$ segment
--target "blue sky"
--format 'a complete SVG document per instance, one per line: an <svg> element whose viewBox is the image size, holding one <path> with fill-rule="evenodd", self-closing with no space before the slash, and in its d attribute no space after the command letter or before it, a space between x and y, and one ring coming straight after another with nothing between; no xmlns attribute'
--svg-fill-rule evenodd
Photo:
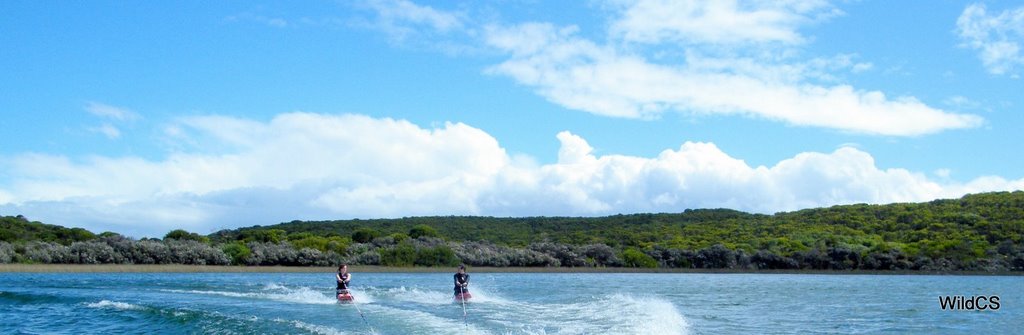
<svg viewBox="0 0 1024 335"><path fill-rule="evenodd" d="M600 215L723 207L762 213L853 203L916 202L980 192L1024 189L1024 160L1016 148L1023 141L1024 4L1011 2L753 1L427 2L383 0L350 2L0 3L0 115L0 215L24 215L47 223L157 237L176 227L207 234L218 229L303 219L377 218L422 215Z"/></svg>

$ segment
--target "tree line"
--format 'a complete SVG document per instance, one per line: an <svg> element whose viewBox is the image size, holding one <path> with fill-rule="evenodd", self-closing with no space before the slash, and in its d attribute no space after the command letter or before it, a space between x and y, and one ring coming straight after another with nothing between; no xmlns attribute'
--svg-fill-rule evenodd
<svg viewBox="0 0 1024 335"><path fill-rule="evenodd" d="M84 229L47 225L19 216L0 218L0 263L149 264L177 264L327 266L341 263L394 266L449 266L461 263L478 266L617 267L724 269L935 270L1024 271L1024 191L968 195L961 198L918 203L878 205L856 204L764 215L724 209L687 210L681 213L634 214L599 217L534 217L512 218L449 216L364 220L300 221L219 231L206 236L182 230L171 231L162 238L131 239L109 231L97 235Z"/></svg>

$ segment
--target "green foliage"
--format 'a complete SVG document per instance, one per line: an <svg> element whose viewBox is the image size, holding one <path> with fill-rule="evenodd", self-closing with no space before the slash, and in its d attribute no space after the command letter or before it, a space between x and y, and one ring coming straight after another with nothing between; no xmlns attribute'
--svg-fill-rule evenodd
<svg viewBox="0 0 1024 335"><path fill-rule="evenodd" d="M296 221L270 226L223 230L207 236L217 251L227 253L235 264L244 258L246 263L310 265L348 261L359 264L410 265L445 265L459 259L475 265L514 266L652 266L700 268L901 269L944 270L968 269L983 270L1024 269L1024 210L1024 191L967 195L959 199L883 205L854 204L765 215L745 213L726 209L701 209L672 213L618 215L603 217L415 217L395 219L319 221L315 222ZM206 250L194 241L208 242L201 236L180 229L167 234L164 241L144 239L136 242L108 231L97 236L84 229L59 227L10 216L0 218L0 242L9 244L11 261L45 263L126 261L147 263L180 262L197 258L174 253ZM103 240L115 253L97 243L81 243L72 251L72 243ZM217 255L203 258L209 264L220 263Z"/></svg>
<svg viewBox="0 0 1024 335"><path fill-rule="evenodd" d="M457 257L452 249L445 245L439 245L434 247L424 248L417 250L414 264L422 266L455 266L460 264L460 259Z"/></svg>
<svg viewBox="0 0 1024 335"><path fill-rule="evenodd" d="M635 248L627 248L623 253L623 262L626 267L651 268L656 268L658 265L657 261L650 256Z"/></svg>
<svg viewBox="0 0 1024 335"><path fill-rule="evenodd" d="M380 236L380 232L371 228L361 228L353 232L351 236L353 241L360 243L367 243Z"/></svg>
<svg viewBox="0 0 1024 335"><path fill-rule="evenodd" d="M415 247L407 241L403 241L392 248L380 251L380 264L386 266L392 266L405 267L412 266L417 259L417 253Z"/></svg>
<svg viewBox="0 0 1024 335"><path fill-rule="evenodd" d="M328 251L328 247L329 239L324 237L310 236L297 240L291 240L290 243L297 249L309 248L317 250L324 252Z"/></svg>
<svg viewBox="0 0 1024 335"><path fill-rule="evenodd" d="M276 244L284 241L287 234L286 230L278 229L254 229L250 230L246 230L241 232L239 239L248 242L252 242L271 243Z"/></svg>
<svg viewBox="0 0 1024 335"><path fill-rule="evenodd" d="M305 239L312 237L313 237L317 236L313 234L308 232L294 232L296 233L291 233L287 234L287 238L289 241L293 241Z"/></svg>
<svg viewBox="0 0 1024 335"><path fill-rule="evenodd" d="M407 239L397 244L393 247L384 249L380 251L380 264L387 266L395 266L406 267L415 265L420 266L454 266L460 264L460 260L456 255L454 251L446 245L442 244L429 247L425 246L418 247Z"/></svg>
<svg viewBox="0 0 1024 335"><path fill-rule="evenodd" d="M695 253L705 249L705 256L715 256L714 261L682 258L662 261L677 266L744 266L738 262L762 250L767 251L763 258L788 264L788 259L804 262L816 257L829 257L830 250L837 250L831 263L822 263L814 266L859 267L868 255L898 254L907 259L926 258L942 263L941 259L953 260L964 266L993 254L1003 255L1007 262L1015 256L1016 251L999 253L995 245L1004 242L1024 244L1024 191L968 195L956 200L938 200L926 203L878 205L856 204L765 215L751 214L725 209L705 209L687 210L682 213L639 214L589 218L551 217L498 218L490 217L417 217L394 219L322 221L316 222L294 221L269 227L243 229L218 233L220 237L241 234L248 230L273 228L295 233L309 233L319 236L352 236L354 241L365 243L378 236L392 236L397 243L403 240L399 234L408 233L410 237L435 236L450 241L489 241L516 249L541 242L571 245L602 244L621 252L628 248L648 250L655 247ZM567 259L575 256L551 254L556 258ZM719 243L721 248L710 249Z"/></svg>
<svg viewBox="0 0 1024 335"><path fill-rule="evenodd" d="M192 233L181 229L177 229L169 232L164 236L164 239L172 239L182 241L195 241L203 243L210 243L210 238L200 235L196 233Z"/></svg>
<svg viewBox="0 0 1024 335"><path fill-rule="evenodd" d="M231 242L233 243L224 244L221 249L231 260L231 264L236 265L240 265L245 264L245 260L251 255L251 250L244 243L240 242Z"/></svg>
<svg viewBox="0 0 1024 335"><path fill-rule="evenodd" d="M412 238L418 238L422 236L431 237L439 237L437 230L430 226L425 224L417 224L410 229L408 236Z"/></svg>
<svg viewBox="0 0 1024 335"><path fill-rule="evenodd" d="M351 243L350 239L337 236L332 236L328 238L328 242L326 247L326 251L333 251L340 255L345 254L348 248Z"/></svg>
<svg viewBox="0 0 1024 335"><path fill-rule="evenodd" d="M8 216L0 217L0 241L13 243L17 242L38 241L56 243L63 245L68 246L75 242L80 242L89 241L97 238L93 233L81 228L66 228L61 226L45 224L39 222L31 221L20 215L17 216Z"/></svg>

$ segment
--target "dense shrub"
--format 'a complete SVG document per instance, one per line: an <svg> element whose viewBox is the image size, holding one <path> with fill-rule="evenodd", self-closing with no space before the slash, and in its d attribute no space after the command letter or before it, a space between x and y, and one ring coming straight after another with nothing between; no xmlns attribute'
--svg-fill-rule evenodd
<svg viewBox="0 0 1024 335"><path fill-rule="evenodd" d="M424 247L417 249L416 256L415 265L426 266L454 266L460 264L460 259L455 254L449 246L445 245L439 245L432 247Z"/></svg>
<svg viewBox="0 0 1024 335"><path fill-rule="evenodd" d="M330 265L327 258L325 254L319 250L314 249L310 248L303 248L298 251L296 263L297 261L297 265L306 266L325 266Z"/></svg>
<svg viewBox="0 0 1024 335"><path fill-rule="evenodd" d="M385 236L381 237L374 238L371 242L374 247L379 248L390 247L394 246L399 242L392 236Z"/></svg>
<svg viewBox="0 0 1024 335"><path fill-rule="evenodd" d="M169 239L182 240L182 241L187 240L195 241L205 243L209 243L209 238L200 235L196 233L192 233L181 229L177 229L171 231L166 234L164 238L165 240Z"/></svg>
<svg viewBox="0 0 1024 335"><path fill-rule="evenodd" d="M243 243L239 241L229 243L222 245L222 250L231 260L231 264L239 265L244 264L251 254L251 250Z"/></svg>
<svg viewBox="0 0 1024 335"><path fill-rule="evenodd" d="M409 241L404 241L390 248L385 248L380 250L380 264L386 266L402 266L400 267L412 266L416 260L417 255L415 247Z"/></svg>
<svg viewBox="0 0 1024 335"><path fill-rule="evenodd" d="M362 228L355 231L351 236L352 240L358 243L367 243L380 236L379 232L373 229L369 228Z"/></svg>
<svg viewBox="0 0 1024 335"><path fill-rule="evenodd" d="M634 248L627 248L623 253L623 260L624 266L630 267L649 268L655 268L658 266L658 262L655 259L639 250Z"/></svg>
<svg viewBox="0 0 1024 335"><path fill-rule="evenodd" d="M1020 252L1019 252L1010 260L1010 264L1009 266L1011 270L1018 271L1024 271L1024 251Z"/></svg>
<svg viewBox="0 0 1024 335"><path fill-rule="evenodd" d="M751 265L757 269L796 269L800 267L796 260L788 257L778 255L766 250L758 250L750 259Z"/></svg>
<svg viewBox="0 0 1024 335"><path fill-rule="evenodd" d="M285 237L287 235L286 231L279 229L255 229L253 230L248 230L244 231L240 234L239 239L247 242L255 242L276 244L286 240Z"/></svg>
<svg viewBox="0 0 1024 335"><path fill-rule="evenodd" d="M645 252L659 263L659 266L675 268L693 268L693 261L696 255L693 251L673 248L667 248L655 245L652 249Z"/></svg>
<svg viewBox="0 0 1024 335"><path fill-rule="evenodd" d="M59 244L46 242L30 242L25 245L23 254L26 260L33 263L51 263L55 264L66 263L70 263L71 258L69 252L68 247Z"/></svg>
<svg viewBox="0 0 1024 335"><path fill-rule="evenodd" d="M289 244L285 243L250 242L246 245L251 251L250 256L244 260L245 264L250 265L297 265L298 252Z"/></svg>
<svg viewBox="0 0 1024 335"><path fill-rule="evenodd" d="M198 241L188 240L170 240L165 242L169 248L170 252L173 257L173 262L178 264L201 265L229 265L232 259L220 249Z"/></svg>
<svg viewBox="0 0 1024 335"><path fill-rule="evenodd" d="M429 237L440 237L436 229L428 225L424 224L420 224L413 226L410 230L408 234L409 237L414 239L418 238L422 236Z"/></svg>
<svg viewBox="0 0 1024 335"><path fill-rule="evenodd" d="M698 251L695 257L694 262L695 267L700 268L731 269L735 267L737 262L735 252L720 244L715 245Z"/></svg>
<svg viewBox="0 0 1024 335"><path fill-rule="evenodd" d="M407 234L401 233L395 233L388 236L396 243L404 241L410 239L410 238Z"/></svg>
<svg viewBox="0 0 1024 335"><path fill-rule="evenodd" d="M82 264L104 264L119 263L123 262L124 257L114 251L114 249L106 243L90 241L88 242L73 242L69 249L69 263Z"/></svg>
<svg viewBox="0 0 1024 335"><path fill-rule="evenodd" d="M137 242L131 256L135 264L172 264L177 257L173 256L172 251L165 242L152 240L143 240Z"/></svg>
<svg viewBox="0 0 1024 335"><path fill-rule="evenodd" d="M560 262L549 255L529 249L524 249L512 248L505 246L501 246L488 242L463 242L463 243L452 244L452 248L458 258L464 263L475 266L493 266L497 267L514 266L520 266L524 267L535 266L559 266Z"/></svg>
<svg viewBox="0 0 1024 335"><path fill-rule="evenodd" d="M530 244L528 248L534 251L546 254L558 260L561 266L577 267L586 265L587 261L585 257L578 253L575 247L571 245L546 242Z"/></svg>
<svg viewBox="0 0 1024 335"><path fill-rule="evenodd" d="M381 265L381 255L375 250L369 250L360 253L353 257L351 257L348 263L352 264L367 265Z"/></svg>
<svg viewBox="0 0 1024 335"><path fill-rule="evenodd" d="M11 263L15 258L16 253L14 247L10 243L4 242L0 242L0 264Z"/></svg>
<svg viewBox="0 0 1024 335"><path fill-rule="evenodd" d="M579 248L581 252L587 259L587 266L621 266L622 262L618 257L612 247L604 244L589 244L591 245L586 245Z"/></svg>

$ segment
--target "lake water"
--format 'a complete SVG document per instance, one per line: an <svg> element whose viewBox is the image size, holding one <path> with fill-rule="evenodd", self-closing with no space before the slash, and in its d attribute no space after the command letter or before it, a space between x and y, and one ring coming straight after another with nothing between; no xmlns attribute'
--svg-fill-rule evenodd
<svg viewBox="0 0 1024 335"><path fill-rule="evenodd" d="M452 301L452 274L433 273L354 273L353 283L357 304L336 304L334 297L333 273L201 274L155 273L65 274L0 273L0 334L82 333L339 334L764 334L783 333L1006 334L1024 331L1024 277L974 276L922 276L747 274L562 274L540 273L471 273L473 300L464 306ZM998 296L1000 308L994 311L942 311L938 296L957 296Z"/></svg>

